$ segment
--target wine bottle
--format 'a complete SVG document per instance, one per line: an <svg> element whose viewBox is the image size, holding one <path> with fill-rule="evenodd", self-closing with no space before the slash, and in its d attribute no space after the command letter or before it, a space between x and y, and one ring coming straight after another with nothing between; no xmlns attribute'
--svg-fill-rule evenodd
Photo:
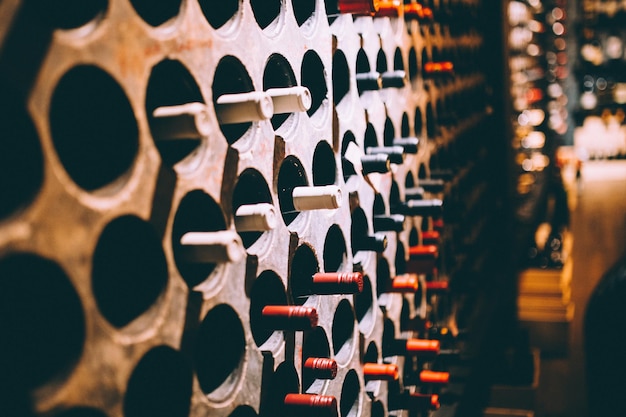
<svg viewBox="0 0 626 417"><path fill-rule="evenodd" d="M401 165L404 161L404 148L400 146L371 146L366 148L366 153L369 155L387 155L390 163Z"/></svg>
<svg viewBox="0 0 626 417"><path fill-rule="evenodd" d="M373 215L373 226L375 232L401 232L404 228L405 216L398 214L394 214L390 215Z"/></svg>

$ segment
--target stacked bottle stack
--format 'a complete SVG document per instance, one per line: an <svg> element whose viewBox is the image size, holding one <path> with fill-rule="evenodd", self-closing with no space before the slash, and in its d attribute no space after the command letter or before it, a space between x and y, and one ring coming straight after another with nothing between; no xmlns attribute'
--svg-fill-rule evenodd
<svg viewBox="0 0 626 417"><path fill-rule="evenodd" d="M467 327L473 302L460 303L452 294L477 284L472 281L487 257L492 188L485 162L490 156L489 114L479 17L482 6L478 0L454 0L419 3L227 0L217 8L204 1L109 0L81 3L62 13L38 2L0 4L0 15L9 25L0 33L3 124L9 134L0 146L3 198L0 204L0 273L3 387L1 415L82 416L300 416L359 417L450 412L456 406L443 386L448 382L447 359L457 357L457 327ZM34 46L21 53L35 26Z"/></svg>

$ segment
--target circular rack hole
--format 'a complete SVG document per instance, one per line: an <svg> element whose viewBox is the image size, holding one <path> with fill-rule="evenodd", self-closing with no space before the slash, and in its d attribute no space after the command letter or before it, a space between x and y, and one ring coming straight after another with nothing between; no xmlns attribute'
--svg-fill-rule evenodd
<svg viewBox="0 0 626 417"><path fill-rule="evenodd" d="M368 275L364 275L363 280L363 289L361 293L354 294L354 306L356 317L360 328L365 329L369 329L372 323L374 313L373 304L373 292L371 280Z"/></svg>
<svg viewBox="0 0 626 417"><path fill-rule="evenodd" d="M55 262L30 254L23 253L10 255L0 260L0 328L3 336L0 340L0 367L3 371L3 377L12 382L10 390L21 396L29 395L25 392L40 386L52 380L64 377L79 359L82 353L85 340L85 322L83 308L78 294L64 271Z"/></svg>
<svg viewBox="0 0 626 417"><path fill-rule="evenodd" d="M403 296L402 302L402 306L400 316L400 327L401 331L405 331L409 329L411 324L411 312L410 305L409 301L405 298Z"/></svg>
<svg viewBox="0 0 626 417"><path fill-rule="evenodd" d="M357 54L356 65L356 73L360 74L361 73L367 73L371 71L369 60L366 53L363 49L360 49ZM363 89L358 87L358 83L357 85L359 94L363 94Z"/></svg>
<svg viewBox="0 0 626 417"><path fill-rule="evenodd" d="M408 67L409 71L409 77L411 81L415 80L419 73L419 69L418 65L417 56L415 49L411 47L408 58L409 63Z"/></svg>
<svg viewBox="0 0 626 417"><path fill-rule="evenodd" d="M207 194L200 190L194 190L184 196L179 205L174 220L172 235L172 244L175 263L181 275L189 287L194 287L209 277L216 267L215 263L195 263L187 261L183 255L183 250L180 241L183 235L189 232L212 232L225 230L226 226L223 213L219 205Z"/></svg>
<svg viewBox="0 0 626 417"><path fill-rule="evenodd" d="M93 408L87 407L75 407L70 409L69 409L55 415L55 417L108 417L103 411Z"/></svg>
<svg viewBox="0 0 626 417"><path fill-rule="evenodd" d="M382 402L377 400L372 403L371 410L371 417L385 417L385 407Z"/></svg>
<svg viewBox="0 0 626 417"><path fill-rule="evenodd" d="M365 238L369 236L369 227L366 215L364 210L360 207L356 207L353 211L351 216L352 220L351 227L351 242L353 242L352 249L353 255L355 255L357 251L358 243Z"/></svg>
<svg viewBox="0 0 626 417"><path fill-rule="evenodd" d="M301 26L314 14L316 5L316 0L292 0L292 5L294 13L298 26Z"/></svg>
<svg viewBox="0 0 626 417"><path fill-rule="evenodd" d="M346 362L349 358L351 353L354 335L354 329L355 317L353 309L350 303L344 298L339 304L334 315L332 325L332 332L333 352L338 362Z"/></svg>
<svg viewBox="0 0 626 417"><path fill-rule="evenodd" d="M333 98L335 105L338 105L347 94L350 88L350 71L345 54L338 48L333 55L332 73L333 93Z"/></svg>
<svg viewBox="0 0 626 417"><path fill-rule="evenodd" d="M287 298L283 284L279 276L272 271L263 271L256 279L251 290L250 301L250 325L253 337L257 346L261 346L264 343L272 336L273 330L266 327L263 322L262 311L265 306L270 305L287 305Z"/></svg>
<svg viewBox="0 0 626 417"><path fill-rule="evenodd" d="M427 172L426 165L424 164L420 164L418 171L418 177L419 179L423 179L427 178Z"/></svg>
<svg viewBox="0 0 626 417"><path fill-rule="evenodd" d="M209 0L198 0L203 13L208 22L213 28L218 29L223 26L236 15L239 9L240 0L227 0L223 1Z"/></svg>
<svg viewBox="0 0 626 417"><path fill-rule="evenodd" d="M377 264L377 294L379 297L384 293L385 293L391 282L391 278L390 267L388 262L384 257L379 257Z"/></svg>
<svg viewBox="0 0 626 417"><path fill-rule="evenodd" d="M190 411L193 375L191 367L186 358L179 352L167 346L154 347L144 355L133 371L129 379L124 400L124 417L143 417L148 415L158 417L187 416Z"/></svg>
<svg viewBox="0 0 626 417"><path fill-rule="evenodd" d="M210 310L205 317L200 326L195 351L195 366L199 385L204 393L219 400L223 399L232 389L241 373L241 365L245 354L246 344L243 326L236 312L228 304L220 304Z"/></svg>
<svg viewBox="0 0 626 417"><path fill-rule="evenodd" d="M395 128L393 124L393 123L389 117L387 117L385 121L383 136L385 146L391 146L393 145L393 141L395 137Z"/></svg>
<svg viewBox="0 0 626 417"><path fill-rule="evenodd" d="M93 255L92 286L95 300L101 314L114 326L119 328L125 326L145 312L156 302L166 287L168 278L168 269L160 238L152 226L137 217L128 215L114 219L102 231Z"/></svg>
<svg viewBox="0 0 626 417"><path fill-rule="evenodd" d="M149 0L130 0L131 4L142 19L150 25L155 27L161 25L177 16L181 7L181 0L169 0L156 2Z"/></svg>
<svg viewBox="0 0 626 417"><path fill-rule="evenodd" d="M214 105L220 96L227 94L231 94L244 93L253 91L253 86L252 81L243 64L237 58L229 55L222 58L218 64L214 75L212 87ZM227 141L231 145L241 138L251 126L252 122L242 122L244 123L226 124L220 124L220 128Z"/></svg>
<svg viewBox="0 0 626 417"><path fill-rule="evenodd" d="M308 186L308 181L304 169L300 161L295 156L287 156L282 163L279 171L277 183L278 183L278 194L279 202L283 219L286 225L291 224L300 213L296 210L293 203L293 189L299 186Z"/></svg>
<svg viewBox="0 0 626 417"><path fill-rule="evenodd" d="M263 75L263 88L265 91L272 88L285 88L292 87L296 85L295 75L287 59L283 56L279 54L272 54L268 60ZM276 114L272 117L271 122L274 129L278 129L286 121L290 115L290 113L286 113L284 114Z"/></svg>
<svg viewBox="0 0 626 417"><path fill-rule="evenodd" d="M251 406L245 405L238 405L229 416L230 417L257 417L257 413L255 411Z"/></svg>
<svg viewBox="0 0 626 417"><path fill-rule="evenodd" d="M163 60L152 69L146 95L146 112L153 138L159 138L160 134L158 121L153 115L154 110L160 107L178 106L190 103L204 103L204 99L194 78L188 70L180 61L172 60ZM154 140L164 163L171 167L193 152L200 143L198 138L190 137L188 138L178 138L174 140Z"/></svg>
<svg viewBox="0 0 626 417"><path fill-rule="evenodd" d="M304 335L304 339L302 345L302 364L304 364L308 358L330 358L330 348L328 338L323 328L321 327L317 327ZM315 377L310 370L303 366L302 371L302 384L303 392L311 386L315 380Z"/></svg>
<svg viewBox="0 0 626 417"><path fill-rule="evenodd" d="M384 215L386 211L385 203L382 194L378 193L376 193L374 198L373 207L373 215Z"/></svg>
<svg viewBox="0 0 626 417"><path fill-rule="evenodd" d="M406 273L406 262L405 258L406 252L403 241L398 240L397 242L395 258L395 263L396 275L400 275Z"/></svg>
<svg viewBox="0 0 626 417"><path fill-rule="evenodd" d="M437 135L437 127L435 117L431 103L429 101L426 108L426 123L427 135L429 139L434 139Z"/></svg>
<svg viewBox="0 0 626 417"><path fill-rule="evenodd" d="M233 214L243 205L250 205L262 203L272 204L272 197L269 187L262 174L258 171L249 167L241 173L237 179L233 194L232 202ZM244 247L249 248L262 236L263 232L248 231L244 232L238 232L242 240Z"/></svg>
<svg viewBox="0 0 626 417"><path fill-rule="evenodd" d="M428 56L428 52L426 48L424 48L422 49L421 60L421 64L422 68L424 67L426 63L430 61Z"/></svg>
<svg viewBox="0 0 626 417"><path fill-rule="evenodd" d="M377 54L376 67L376 71L380 73L382 73L387 72L388 68L387 59L386 55L382 49L380 49Z"/></svg>
<svg viewBox="0 0 626 417"><path fill-rule="evenodd" d="M358 415L360 400L361 387L359 381L356 371L352 369L347 373L342 386L340 401L340 413L341 417L354 417Z"/></svg>
<svg viewBox="0 0 626 417"><path fill-rule="evenodd" d="M363 363L377 363L378 361L378 347L377 347L375 342L371 341L368 345L364 355L363 358Z"/></svg>
<svg viewBox="0 0 626 417"><path fill-rule="evenodd" d="M312 294L312 276L319 271L318 263L314 252L309 246L304 244L297 248L293 257L290 268L290 282L293 299L295 304L304 304L308 295Z"/></svg>
<svg viewBox="0 0 626 417"><path fill-rule="evenodd" d="M302 64L301 77L301 83L310 90L312 102L310 109L306 112L310 116L316 113L323 103L327 96L328 92L328 88L325 76L326 71L322 62L318 54L314 50L310 50L305 53Z"/></svg>
<svg viewBox="0 0 626 417"><path fill-rule="evenodd" d="M263 29L267 28L279 15L281 10L282 4L282 0L251 0L251 5L255 19L258 25Z"/></svg>
<svg viewBox="0 0 626 417"><path fill-rule="evenodd" d="M323 255L324 269L327 272L338 272L347 261L347 251L346 242L342 230L337 224L333 224L328 231L324 243Z"/></svg>
<svg viewBox="0 0 626 417"><path fill-rule="evenodd" d="M401 71L405 69L404 61L402 56L402 52L400 48L399 47L395 49L394 56L394 70Z"/></svg>
<svg viewBox="0 0 626 417"><path fill-rule="evenodd" d="M108 0L94 0L90 1L76 0L65 0L63 3L46 1L34 1L26 2L22 6L21 12L23 16L33 16L38 19L32 23L43 24L49 24L56 28L65 29L71 29L80 27L95 19L97 16L105 14L108 7Z"/></svg>
<svg viewBox="0 0 626 417"><path fill-rule="evenodd" d="M351 143L355 146L359 146L356 143L356 139L354 135L351 131L347 131L344 135L342 141L342 149L341 153L342 157L341 161L342 165L342 169L344 181L348 181L348 178L353 175L356 175L356 171L354 166L352 162L345 157L348 148Z"/></svg>
<svg viewBox="0 0 626 417"><path fill-rule="evenodd" d="M30 203L35 197L39 191L43 181L43 155L37 131L31 119L24 106L16 105L19 101L16 93L12 93L10 86L2 82L0 89L4 92L0 97L0 124L3 128L0 144L0 195L4 196L0 200L0 219L16 212Z"/></svg>
<svg viewBox="0 0 626 417"><path fill-rule="evenodd" d="M292 362L283 362L278 367L269 380L267 396L263 397L260 407L260 417L286 416L289 415L285 410L284 399L287 394L294 393L298 393L300 389L300 383L298 374Z"/></svg>
<svg viewBox="0 0 626 417"><path fill-rule="evenodd" d="M395 180L392 180L391 187L390 186L389 204L392 213L396 211L395 208L400 207L401 201L399 186Z"/></svg>
<svg viewBox="0 0 626 417"><path fill-rule="evenodd" d="M406 176L405 179L405 188L414 188L415 186L415 181L413 173L410 171L409 171Z"/></svg>
<svg viewBox="0 0 626 417"><path fill-rule="evenodd" d="M401 136L404 137L408 137L410 133L409 118L408 114L405 111L402 116L401 125Z"/></svg>
<svg viewBox="0 0 626 417"><path fill-rule="evenodd" d="M134 113L124 91L116 81L104 71L94 66L82 66L73 67L61 79L55 89L50 106L50 126L53 143L59 158L68 174L76 184L86 190L91 191L112 183L130 170L138 150L138 128Z"/></svg>
<svg viewBox="0 0 626 417"><path fill-rule="evenodd" d="M421 109L417 106L415 110L414 123L414 127L416 135L419 137L421 136L423 127L423 115Z"/></svg>
<svg viewBox="0 0 626 417"><path fill-rule="evenodd" d="M386 351L387 353L389 346L390 348L395 340L395 329L393 321L388 318L384 319L383 327L382 346L382 350L383 356L386 356Z"/></svg>
<svg viewBox="0 0 626 417"><path fill-rule="evenodd" d="M314 185L319 186L330 185L335 184L337 173L335 157L333 150L329 143L325 141L320 141L316 146L313 157L313 181Z"/></svg>
<svg viewBox="0 0 626 417"><path fill-rule="evenodd" d="M376 147L379 145L377 135L374 126L370 123L368 123L366 129L364 137L364 146L366 150L371 147Z"/></svg>

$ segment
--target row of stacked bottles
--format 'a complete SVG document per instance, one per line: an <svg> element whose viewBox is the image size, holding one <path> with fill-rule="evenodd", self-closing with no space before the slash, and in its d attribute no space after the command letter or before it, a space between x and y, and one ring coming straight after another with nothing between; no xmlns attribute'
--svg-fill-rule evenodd
<svg viewBox="0 0 626 417"><path fill-rule="evenodd" d="M71 2L66 9L45 1L25 0L0 3L0 61L2 137L0 148L0 344L0 414L4 416L100 417L169 416L253 417L298 416L356 417L478 415L485 404L493 353L494 322L506 329L513 304L505 302L514 284L499 267L508 264L500 238L504 231L506 165L498 154L506 146L493 119L501 110L489 103L494 65L489 59L499 40L485 36L486 22L500 12L477 0L406 1L312 0L224 0L219 5L200 0Z"/></svg>
<svg viewBox="0 0 626 417"><path fill-rule="evenodd" d="M521 267L559 268L563 266L562 244L564 231L569 223L567 200L557 156L557 148L564 144L568 128L569 115L567 108L566 82L569 72L566 35L567 21L565 0L547 1L521 1L515 0L508 3L508 36L510 50L508 60L510 79L511 118L513 131L513 146L516 186L516 221L519 225L517 238L525 248ZM549 233L537 242L536 231L544 223L549 224Z"/></svg>

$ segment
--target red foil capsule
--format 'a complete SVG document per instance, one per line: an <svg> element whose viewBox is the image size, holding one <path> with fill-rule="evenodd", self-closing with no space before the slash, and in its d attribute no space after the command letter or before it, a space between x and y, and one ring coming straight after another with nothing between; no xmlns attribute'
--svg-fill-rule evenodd
<svg viewBox="0 0 626 417"><path fill-rule="evenodd" d="M264 306L262 311L265 327L274 330L287 330L298 331L309 330L317 326L318 322L318 313L314 307L275 305Z"/></svg>
<svg viewBox="0 0 626 417"><path fill-rule="evenodd" d="M338 368L337 362L335 360L327 358L322 358L310 357L312 358L307 358L304 364L304 368L310 371L316 379L333 379L336 377Z"/></svg>
<svg viewBox="0 0 626 417"><path fill-rule="evenodd" d="M332 396L309 394L299 394L287 394L284 399L284 403L286 410L288 416L319 417L338 417L338 411L337 402L336 397Z"/></svg>
<svg viewBox="0 0 626 417"><path fill-rule="evenodd" d="M354 272L350 273L318 273L314 274L312 279L313 283L313 292L316 294L326 295L341 294L349 294L360 293L363 291L364 283L364 278L362 273L358 272Z"/></svg>
<svg viewBox="0 0 626 417"><path fill-rule="evenodd" d="M410 354L418 354L422 353L433 354L437 354L440 350L440 341L436 340L424 339L417 339L413 338L411 339L407 339L406 344L406 352Z"/></svg>
<svg viewBox="0 0 626 417"><path fill-rule="evenodd" d="M388 292L397 293L414 293L418 290L419 286L419 279L417 275L413 274L404 274L395 277L391 282Z"/></svg>
<svg viewBox="0 0 626 417"><path fill-rule="evenodd" d="M377 17L398 17L402 16L404 12L404 8L402 2L398 0L383 0L379 2L379 8L375 15Z"/></svg>
<svg viewBox="0 0 626 417"><path fill-rule="evenodd" d="M449 282L447 281L430 281L426 283L426 287L427 293L434 293L432 294L448 292L449 290Z"/></svg>
<svg viewBox="0 0 626 417"><path fill-rule="evenodd" d="M430 259L436 259L438 256L438 247L435 245L417 245L409 248L409 254L411 258Z"/></svg>
<svg viewBox="0 0 626 417"><path fill-rule="evenodd" d="M433 230L431 231L423 231L422 234L422 243L425 245L435 245L439 244L440 240L440 232L436 231L437 230Z"/></svg>
<svg viewBox="0 0 626 417"><path fill-rule="evenodd" d="M423 67L424 71L424 76L427 78L441 76L448 76L454 74L454 66L452 62L448 61L444 61L440 62L426 62Z"/></svg>
<svg viewBox="0 0 626 417"><path fill-rule="evenodd" d="M397 365L393 364L364 363L363 368L363 373L366 380L378 380L393 381L399 379L399 370Z"/></svg>
<svg viewBox="0 0 626 417"><path fill-rule="evenodd" d="M338 11L343 14L344 13L358 15L372 15L378 11L379 7L379 0L338 0L337 7L338 5Z"/></svg>
<svg viewBox="0 0 626 417"><path fill-rule="evenodd" d="M411 3L409 4L405 4L404 9L404 15L406 19L410 19L417 20L421 22L432 21L434 16L431 8L425 7L418 3Z"/></svg>
<svg viewBox="0 0 626 417"><path fill-rule="evenodd" d="M419 373L420 382L424 384L429 384L444 385L449 383L450 377L449 372L441 372L426 370L424 370Z"/></svg>
<svg viewBox="0 0 626 417"><path fill-rule="evenodd" d="M432 274L436 269L436 261L438 257L438 246L434 245L418 245L409 248L409 260L406 266L406 270L412 273L419 274Z"/></svg>

